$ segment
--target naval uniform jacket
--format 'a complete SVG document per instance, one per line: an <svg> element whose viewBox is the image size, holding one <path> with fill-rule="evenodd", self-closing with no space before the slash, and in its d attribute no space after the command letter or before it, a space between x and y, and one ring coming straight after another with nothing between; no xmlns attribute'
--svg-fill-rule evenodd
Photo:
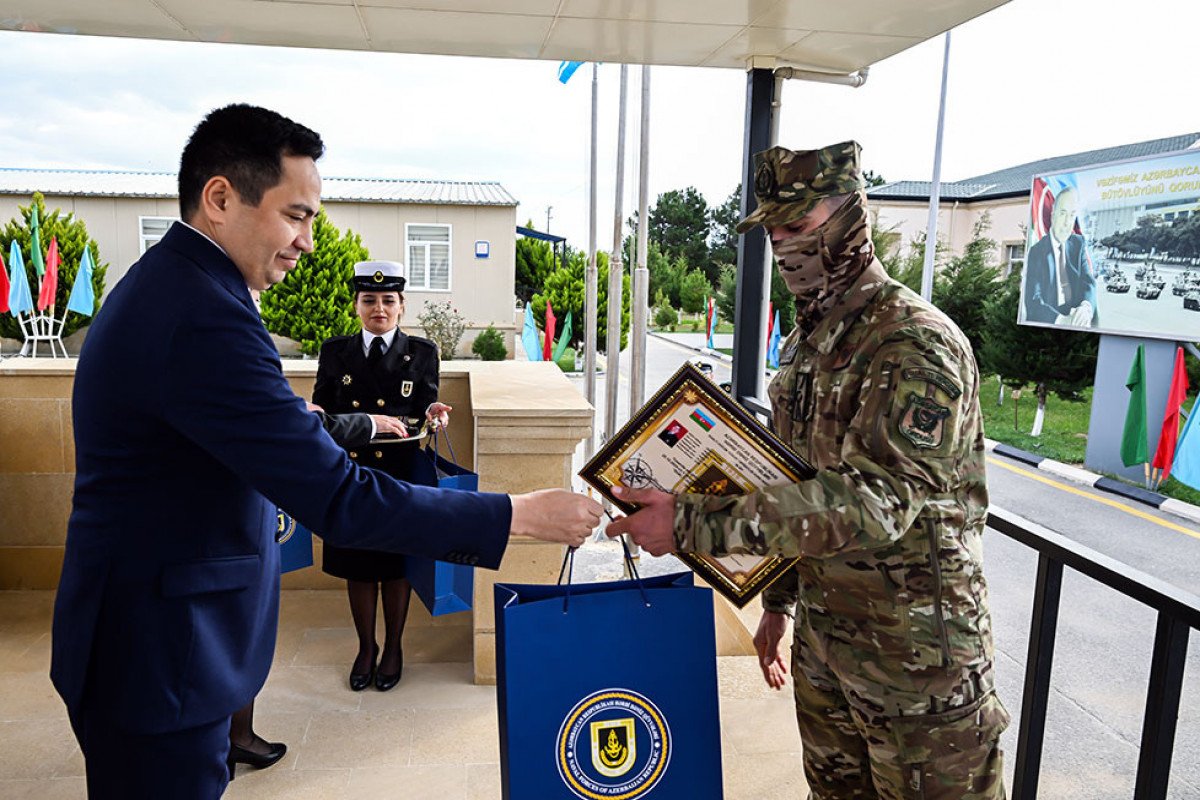
<svg viewBox="0 0 1200 800"><path fill-rule="evenodd" d="M280 584L276 505L336 544L410 553L446 561L497 567L503 555L511 521L511 502L505 495L444 491L401 483L382 473L358 467L323 429L285 379L278 355L235 264L205 236L177 223L113 288L91 326L77 366L72 404L76 462L74 497L54 614L51 679L73 715L83 710L134 734L179 731L225 718L254 698L265 681L275 649Z"/></svg>
<svg viewBox="0 0 1200 800"><path fill-rule="evenodd" d="M407 335L397 330L392 342L374 368L368 363L362 333L331 338L322 344L312 401L332 414L359 412L389 415L423 422L426 409L437 399L440 363L436 347L431 341ZM323 549L323 568L327 573L349 580L376 582L396 580L404 577L404 561L402 555L341 547L326 542ZM380 470L402 480L410 478L412 462L420 443L387 442L346 447L350 457L361 465Z"/></svg>

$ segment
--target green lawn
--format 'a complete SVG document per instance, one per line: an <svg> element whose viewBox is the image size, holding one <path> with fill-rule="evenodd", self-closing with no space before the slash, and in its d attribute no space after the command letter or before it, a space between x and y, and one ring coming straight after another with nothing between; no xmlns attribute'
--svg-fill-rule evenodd
<svg viewBox="0 0 1200 800"><path fill-rule="evenodd" d="M1083 465L1087 443L1087 433L1090 420L1092 389L1087 389L1084 402L1074 403L1066 402L1052 394L1048 397L1042 434L1036 438L1029 435L1037 408L1037 400L1031 388L1025 387L1019 399L1013 399L1011 390L1006 388L1003 405L998 405L998 384L993 376L984 380L981 387L981 407L985 422L985 432L988 438L1058 461L1079 466ZM1200 506L1200 492L1177 481L1172 476L1157 489L1158 493ZM1190 408L1195 395L1184 406Z"/></svg>

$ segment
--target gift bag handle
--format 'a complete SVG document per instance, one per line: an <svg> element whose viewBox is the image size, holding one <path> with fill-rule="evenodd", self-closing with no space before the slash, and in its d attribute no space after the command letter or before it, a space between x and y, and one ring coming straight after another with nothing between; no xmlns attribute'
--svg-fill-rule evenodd
<svg viewBox="0 0 1200 800"><path fill-rule="evenodd" d="M431 459L436 463L436 459L438 455L439 442L438 435L438 428L435 427L431 436L431 444L425 448L427 453L431 448L433 452ZM444 437L450 454L450 458L456 467L459 466L448 434Z"/></svg>
<svg viewBox="0 0 1200 800"><path fill-rule="evenodd" d="M568 547L558 577L557 585L563 585L564 572L566 576L563 610L564 614L568 612L572 581L574 558L577 547ZM646 607L651 606L643 581L640 576L624 536L620 536L620 540L622 545L624 562L633 578L636 581ZM606 512L611 520L612 516Z"/></svg>

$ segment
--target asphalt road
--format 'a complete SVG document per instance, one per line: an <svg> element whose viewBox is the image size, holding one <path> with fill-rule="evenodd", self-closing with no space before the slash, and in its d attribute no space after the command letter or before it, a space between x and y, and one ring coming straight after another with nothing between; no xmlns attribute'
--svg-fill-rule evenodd
<svg viewBox="0 0 1200 800"><path fill-rule="evenodd" d="M1039 795L1056 800L1114 800L1133 796L1156 618L1154 611L1068 568L1064 577ZM994 454L988 454L988 474L992 505L1015 513L1184 591L1200 594L1200 533L1192 523L1126 499L1076 484ZM998 688L1014 720L1004 739L1010 775L1015 760L1023 681L1038 561L1036 552L991 529L985 536L985 568L991 591ZM1193 630L1176 735L1169 797L1175 800L1200 800L1200 636ZM715 382L729 381L729 363L699 354L687 346L650 336L647 351L647 397L686 361L701 358L713 364ZM617 578L620 572L619 552L606 545L581 549L577 568L584 579ZM629 417L628 352L622 354L617 428ZM651 573L677 570L681 565L674 558L653 559L642 556L642 571ZM606 374L597 379L597 432L603 431ZM582 446L575 467L583 466ZM582 377L572 380L583 391Z"/></svg>

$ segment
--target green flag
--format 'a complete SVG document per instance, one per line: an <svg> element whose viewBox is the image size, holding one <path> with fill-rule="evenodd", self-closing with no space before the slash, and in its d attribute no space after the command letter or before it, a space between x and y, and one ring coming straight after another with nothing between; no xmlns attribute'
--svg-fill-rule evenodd
<svg viewBox="0 0 1200 800"><path fill-rule="evenodd" d="M572 313L569 309L563 328L552 356L552 360L556 362L561 358L567 347L570 341L571 329Z"/></svg>
<svg viewBox="0 0 1200 800"><path fill-rule="evenodd" d="M40 240L39 220L36 203L32 208L31 226L31 260L40 279L45 273L45 265L41 251Z"/></svg>
<svg viewBox="0 0 1200 800"><path fill-rule="evenodd" d="M1147 462L1149 457L1145 366L1144 359L1144 345L1139 345L1126 382L1127 387L1131 394L1124 424L1124 429L1120 448L1122 461L1126 467Z"/></svg>

